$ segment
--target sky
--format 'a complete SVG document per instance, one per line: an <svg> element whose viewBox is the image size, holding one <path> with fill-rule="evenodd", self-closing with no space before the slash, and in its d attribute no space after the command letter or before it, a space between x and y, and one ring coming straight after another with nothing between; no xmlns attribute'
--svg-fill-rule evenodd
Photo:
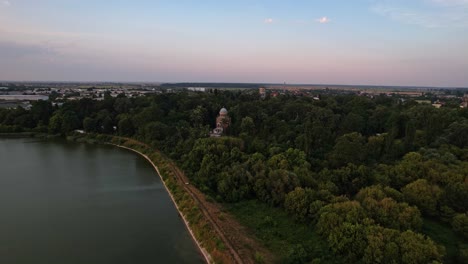
<svg viewBox="0 0 468 264"><path fill-rule="evenodd" d="M376 85L468 87L468 0L229 0L7 0L0 0L0 80L19 81L104 81L127 82L221 82Z"/></svg>

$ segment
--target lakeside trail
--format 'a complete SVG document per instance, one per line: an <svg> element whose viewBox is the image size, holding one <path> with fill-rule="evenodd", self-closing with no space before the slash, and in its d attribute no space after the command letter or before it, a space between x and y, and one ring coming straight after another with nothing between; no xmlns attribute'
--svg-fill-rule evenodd
<svg viewBox="0 0 468 264"><path fill-rule="evenodd" d="M161 180L165 188L171 199L183 221L192 238L195 242L200 251L204 258L207 263L212 263L212 259L210 255L207 251L199 242L196 238L192 230L189 225L188 221L187 221L185 216L181 213L181 211L172 194L164 181L158 168L148 156L134 149L125 146L113 144L109 144L111 145L128 150L129 150L138 154L143 157L148 161L149 161L157 173Z"/></svg>
<svg viewBox="0 0 468 264"><path fill-rule="evenodd" d="M229 214L224 211L221 205L216 203L207 201L205 195L194 186L190 182L186 175L180 170L172 160L166 158L177 184L185 190L197 204L204 217L212 224L214 230L222 241L229 253L230 257L230 263L249 264L256 263L255 258L256 254L260 254L266 263L275 263L273 255L261 245L257 240L252 237L250 232ZM190 227L189 223L181 212L172 194L166 185L162 176L159 171L158 167L154 163L148 156L134 149L122 145L110 144L112 145L132 151L139 154L150 162L158 174L190 233L204 257L207 263L212 263L213 259L205 248L199 243ZM143 143L139 143L150 149L152 148ZM158 151L157 152L166 157Z"/></svg>
<svg viewBox="0 0 468 264"><path fill-rule="evenodd" d="M198 204L203 214L212 224L218 234L225 244L229 250L232 257L234 258L235 262L240 264L245 262L241 258L238 253L234 248L230 241L228 240L223 231L220 227L218 221L216 221L217 217L213 214L213 210L207 205L207 201L202 193L192 185L190 183L187 177L181 172L177 166L171 162L170 164L171 168L175 175L178 179L178 183L182 184L184 188Z"/></svg>
<svg viewBox="0 0 468 264"><path fill-rule="evenodd" d="M262 255L264 263L275 263L273 256L256 240L252 237L250 232L222 208L222 205L216 203L207 201L205 195L197 188L190 184L188 185L184 184L185 188L198 203L203 213L210 221L230 251L237 263L241 263L252 264L257 263L254 258L256 253L258 253ZM182 183L189 183L189 179L185 175L172 161L170 164L173 171Z"/></svg>

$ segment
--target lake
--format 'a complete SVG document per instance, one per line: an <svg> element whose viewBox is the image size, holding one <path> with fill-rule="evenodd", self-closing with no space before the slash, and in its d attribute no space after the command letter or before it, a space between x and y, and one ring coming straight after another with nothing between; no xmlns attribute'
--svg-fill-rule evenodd
<svg viewBox="0 0 468 264"><path fill-rule="evenodd" d="M70 264L113 263L203 263L203 259L158 176L148 161L133 152L110 146L101 146L55 141L38 141L34 139L0 139L0 263L65 263Z"/></svg>

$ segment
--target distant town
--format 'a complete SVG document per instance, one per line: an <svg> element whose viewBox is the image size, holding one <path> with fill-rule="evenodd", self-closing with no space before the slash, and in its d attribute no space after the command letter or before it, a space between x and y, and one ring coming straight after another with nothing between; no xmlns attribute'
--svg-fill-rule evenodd
<svg viewBox="0 0 468 264"><path fill-rule="evenodd" d="M468 107L468 88L409 87L342 85L304 85L282 84L202 83L95 83L39 82L0 82L0 108L14 108L21 107L29 110L32 101L50 99L55 105L59 105L68 100L78 100L82 99L103 100L107 96L115 97L122 96L131 98L153 94L185 92L214 93L220 90L241 90L259 94L262 99L281 96L298 96L311 97L315 100L320 100L322 94L353 94L370 97L382 96L397 97L403 101L411 99L420 104L430 104L437 108L448 106Z"/></svg>

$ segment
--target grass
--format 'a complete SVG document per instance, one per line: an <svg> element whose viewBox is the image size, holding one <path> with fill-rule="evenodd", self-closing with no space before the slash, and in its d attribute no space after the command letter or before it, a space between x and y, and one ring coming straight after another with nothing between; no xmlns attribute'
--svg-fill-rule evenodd
<svg viewBox="0 0 468 264"><path fill-rule="evenodd" d="M457 258L459 254L458 249L461 244L466 244L466 241L458 235L447 225L439 222L435 220L426 218L423 223L422 232L423 233L428 236L437 243L445 246L446 252L444 259L444 263L458 263Z"/></svg>
<svg viewBox="0 0 468 264"><path fill-rule="evenodd" d="M286 212L279 208L274 208L255 200L224 205L226 209L243 225L250 229L255 235L271 252L275 252L277 258L282 263L302 263L320 259L320 263L339 263L340 261L330 252L326 243L315 231L314 227L306 224L296 223Z"/></svg>

